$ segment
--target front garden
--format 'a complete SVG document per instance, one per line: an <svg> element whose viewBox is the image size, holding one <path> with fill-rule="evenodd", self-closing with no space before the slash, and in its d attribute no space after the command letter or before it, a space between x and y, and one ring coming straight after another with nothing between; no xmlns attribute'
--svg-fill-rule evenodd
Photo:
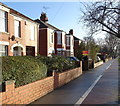
<svg viewBox="0 0 120 106"><path fill-rule="evenodd" d="M3 83L8 80L15 80L15 86L17 87L28 84L35 81L42 79L48 76L52 75L52 71L55 70L59 72L61 72L71 69L75 68L76 66L75 62L71 61L68 59L64 57L60 56L47 57L39 56L35 57L27 56L4 56L6 57L1 57L2 59L2 83Z"/></svg>

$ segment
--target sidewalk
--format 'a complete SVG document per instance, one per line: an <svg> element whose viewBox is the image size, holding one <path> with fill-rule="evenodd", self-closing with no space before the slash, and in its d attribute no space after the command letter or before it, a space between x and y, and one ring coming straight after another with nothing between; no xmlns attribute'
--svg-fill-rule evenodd
<svg viewBox="0 0 120 106"><path fill-rule="evenodd" d="M118 104L118 62L116 59L112 64L108 69L109 70L107 70L103 73L103 77L101 78L93 89L87 97L82 104Z"/></svg>
<svg viewBox="0 0 120 106"><path fill-rule="evenodd" d="M77 102L84 94L94 82L101 74L103 74L102 78L101 78L93 89L88 96L83 102L83 104L102 104L100 103L107 104L117 104L118 88L118 64L116 59L113 63L113 60L112 60L105 63L99 67L91 70L92 71L87 71L83 73L80 77L61 87L52 92L45 96L37 100L30 104L49 104L73 104L73 105L77 103ZM109 68L106 72L105 73L106 68L110 67ZM109 65L112 63L113 64L109 67Z"/></svg>

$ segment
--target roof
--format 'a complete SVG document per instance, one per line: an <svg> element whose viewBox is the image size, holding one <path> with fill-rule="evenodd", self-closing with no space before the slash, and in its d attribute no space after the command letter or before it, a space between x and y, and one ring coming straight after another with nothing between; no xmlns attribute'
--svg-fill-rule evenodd
<svg viewBox="0 0 120 106"><path fill-rule="evenodd" d="M84 41L80 39L74 36L74 40L77 40Z"/></svg>
<svg viewBox="0 0 120 106"><path fill-rule="evenodd" d="M65 31L61 30L50 24L42 21L43 20L36 19L35 21L39 23L40 23L40 27L38 28L48 28L58 31L63 31L63 32Z"/></svg>
<svg viewBox="0 0 120 106"><path fill-rule="evenodd" d="M10 14L15 14L22 17L34 22L38 24L37 22L36 22L32 19L26 16L15 10L7 6L0 2L0 6L1 5L9 9L10 9Z"/></svg>

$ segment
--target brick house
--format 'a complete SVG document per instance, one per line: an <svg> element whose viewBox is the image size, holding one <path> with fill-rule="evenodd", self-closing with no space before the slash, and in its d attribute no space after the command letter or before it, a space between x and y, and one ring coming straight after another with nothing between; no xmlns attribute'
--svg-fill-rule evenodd
<svg viewBox="0 0 120 106"><path fill-rule="evenodd" d="M59 55L65 55L66 46L65 45L65 32L59 29L48 23L48 16L47 18L46 13L41 13L40 19L35 20L36 22L40 23L39 30L39 43L40 41L39 46L39 51L40 55L47 56L51 56L52 54Z"/></svg>
<svg viewBox="0 0 120 106"><path fill-rule="evenodd" d="M84 42L78 38L74 36L74 55L76 58L77 54L78 48L81 43L82 42Z"/></svg>
<svg viewBox="0 0 120 106"><path fill-rule="evenodd" d="M73 30L72 28L69 32L69 34L66 34L66 56L74 56L74 39L73 34Z"/></svg>
<svg viewBox="0 0 120 106"><path fill-rule="evenodd" d="M0 4L0 36L0 56L8 56L6 55L13 56L18 56L29 55L34 56L38 54L37 46L38 46L37 42L38 36L38 26L40 25L28 17L5 5L1 3Z"/></svg>

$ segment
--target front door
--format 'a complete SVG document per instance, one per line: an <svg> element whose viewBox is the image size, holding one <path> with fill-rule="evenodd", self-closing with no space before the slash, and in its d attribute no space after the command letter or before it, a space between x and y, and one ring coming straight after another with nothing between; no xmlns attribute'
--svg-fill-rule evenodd
<svg viewBox="0 0 120 106"><path fill-rule="evenodd" d="M26 55L29 56L35 56L35 47L33 46L26 46Z"/></svg>

